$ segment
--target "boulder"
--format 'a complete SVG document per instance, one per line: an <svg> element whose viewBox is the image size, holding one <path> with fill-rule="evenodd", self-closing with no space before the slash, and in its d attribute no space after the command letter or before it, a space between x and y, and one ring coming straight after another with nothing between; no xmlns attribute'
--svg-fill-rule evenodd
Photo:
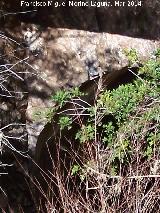
<svg viewBox="0 0 160 213"><path fill-rule="evenodd" d="M28 83L29 97L27 116L28 120L33 120L32 116L37 108L53 106L53 105L48 99L56 90L81 85L82 83L99 75L99 69L103 72L109 72L116 69L121 69L128 65L128 60L124 53L124 50L133 48L137 50L139 58L143 61L149 58L158 45L158 42L154 41L113 34L103 33L96 33L84 31L64 29L56 29L48 28L48 30L42 31L40 36L44 41L42 49L40 54L33 58L33 54L30 63L34 69L27 75L26 79L27 85Z"/></svg>
<svg viewBox="0 0 160 213"><path fill-rule="evenodd" d="M96 33L78 30L60 29L56 29L48 28L48 30L42 31L40 36L44 42L40 53L30 63L34 69L29 71L30 72L26 77L26 82L28 86L29 95L28 100L28 107L26 112L27 126L37 133L37 125L43 127L40 123L45 121L45 119L41 117L35 119L35 115L38 111L42 111L47 107L53 107L54 103L50 100L50 96L57 90L62 89L66 89L75 86L79 86L84 82L99 76L100 72L109 72L121 69L129 64L128 60L124 53L124 50L133 48L137 50L140 61L143 61L149 58L158 45L158 41L154 41L113 34L105 33ZM36 136L33 141L32 144L36 145ZM29 142L33 139L34 134L30 134L32 138Z"/></svg>

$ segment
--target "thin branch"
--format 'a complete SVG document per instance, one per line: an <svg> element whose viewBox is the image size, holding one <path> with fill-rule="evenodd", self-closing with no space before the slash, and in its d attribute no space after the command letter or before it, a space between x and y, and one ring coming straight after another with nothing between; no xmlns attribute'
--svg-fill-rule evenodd
<svg viewBox="0 0 160 213"><path fill-rule="evenodd" d="M130 69L128 69L131 73L141 80L145 85L147 83L138 75Z"/></svg>

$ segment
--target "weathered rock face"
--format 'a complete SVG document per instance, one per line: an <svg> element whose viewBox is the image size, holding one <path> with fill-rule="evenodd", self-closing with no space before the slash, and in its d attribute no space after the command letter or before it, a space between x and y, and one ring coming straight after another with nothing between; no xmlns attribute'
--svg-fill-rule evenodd
<svg viewBox="0 0 160 213"><path fill-rule="evenodd" d="M128 49L135 48L139 54L140 60L144 60L150 57L150 54L155 50L158 45L158 42L143 39L133 38L125 36L108 34L109 33L94 33L76 30L54 29L49 28L41 32L41 37L44 41L41 55L36 58L31 62L33 67L37 70L37 76L34 76L28 77L26 81L28 85L29 93L28 111L27 112L28 119L33 120L34 111L44 106L50 106L51 102L49 102L47 98L58 89L67 88L71 86L77 86L89 79L99 75L99 69L103 72L110 72L111 70L120 69L128 65L127 57L123 53L124 49Z"/></svg>

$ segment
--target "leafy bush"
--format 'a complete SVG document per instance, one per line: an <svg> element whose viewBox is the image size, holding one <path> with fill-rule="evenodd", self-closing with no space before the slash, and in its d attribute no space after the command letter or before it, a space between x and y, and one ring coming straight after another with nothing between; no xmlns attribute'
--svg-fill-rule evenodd
<svg viewBox="0 0 160 213"><path fill-rule="evenodd" d="M160 81L160 61L157 53L155 59L150 59L141 67L140 67L137 79L130 83L125 85L121 85L116 89L103 91L96 100L96 105L88 110L91 116L87 119L87 123L78 130L76 137L82 143L95 140L95 130L98 138L99 133L99 125L101 128L102 136L101 140L106 146L107 153L111 153L110 162L110 170L118 173L120 168L120 164L130 164L135 157L136 143L141 143L139 150L139 156L141 160L143 157L150 158L153 156L154 150L160 140L160 136L159 132L160 112L159 107L160 109L159 99L160 89L159 85ZM134 55L130 53L133 58L137 60L135 56L135 51L133 51ZM104 116L108 117L104 124L103 120ZM109 118L110 114L114 119L113 123L113 119ZM97 126L94 126L96 122Z"/></svg>
<svg viewBox="0 0 160 213"><path fill-rule="evenodd" d="M139 69L138 73L135 73L136 78L129 83L112 90L106 90L97 95L92 106L83 110L83 119L79 114L75 123L75 115L69 117L63 107L66 102L69 102L72 97L84 95L78 89L67 91L59 91L51 98L57 103L56 108L58 111L58 123L60 127L60 131L65 128L71 130L70 133L74 132L72 136L68 138L68 134L61 134L62 140L66 137L65 143L69 142L69 146L72 149L72 145L78 144L78 150L67 150L63 154L64 158L64 162L59 162L60 168L65 166L66 160L68 160L67 156L71 157L70 167L67 172L67 177L62 175L63 170L58 177L56 172L55 178L58 184L58 188L61 192L62 208L66 209L70 212L79 212L82 208L83 212L109 212L112 210L116 212L158 212L159 209L157 197L158 197L157 189L160 185L159 176L160 178L160 162L159 158L160 154L160 63L160 55L158 49L152 58L145 62ZM132 64L139 61L137 56L137 52L132 49L128 54L129 59ZM73 192L70 187L68 180L73 181ZM52 170L58 172L57 167ZM151 197L150 191L153 193ZM56 204L53 204L54 209ZM76 129L74 125L76 122Z"/></svg>
<svg viewBox="0 0 160 213"><path fill-rule="evenodd" d="M80 143L82 143L93 140L94 138L95 131L94 130L94 126L90 124L86 125L87 126L83 125L81 129L77 132L75 139L79 139Z"/></svg>
<svg viewBox="0 0 160 213"><path fill-rule="evenodd" d="M66 101L74 97L76 97L84 95L84 93L80 92L78 87L76 87L68 91L66 90L60 90L56 92L57 93L53 95L52 94L51 99L57 103L58 107L62 107Z"/></svg>
<svg viewBox="0 0 160 213"><path fill-rule="evenodd" d="M66 126L68 130L69 129L71 128L72 121L69 117L65 116L63 116L59 118L59 123L58 124L60 125L60 129L63 130Z"/></svg>

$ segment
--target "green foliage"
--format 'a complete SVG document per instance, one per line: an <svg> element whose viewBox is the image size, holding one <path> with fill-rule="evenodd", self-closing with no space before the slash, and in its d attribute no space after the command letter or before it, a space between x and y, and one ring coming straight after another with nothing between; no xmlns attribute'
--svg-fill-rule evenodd
<svg viewBox="0 0 160 213"><path fill-rule="evenodd" d="M83 125L79 131L77 133L75 139L79 139L80 143L82 143L93 140L94 139L95 131L94 126L91 124L87 124L89 125Z"/></svg>
<svg viewBox="0 0 160 213"><path fill-rule="evenodd" d="M46 113L46 115L45 115L48 122L51 122L52 120L52 118L55 112L54 108L49 108Z"/></svg>
<svg viewBox="0 0 160 213"><path fill-rule="evenodd" d="M45 108L42 110L43 109L38 110L35 112L34 113L33 118L34 116L34 120L38 121L39 120L46 120L47 122L51 122L53 116L55 112L55 109L50 107L51 108Z"/></svg>
<svg viewBox="0 0 160 213"><path fill-rule="evenodd" d="M155 131L154 134L150 130L150 124L158 124L160 120L160 116L159 97L160 92L159 87L159 62L157 58L153 60L149 60L140 68L139 73L142 77L138 78L133 82L125 85L121 85L117 88L110 91L106 90L99 95L96 105L88 109L90 115L88 119L86 124L78 131L76 135L76 139L79 139L81 143L91 141L93 141L95 137L95 119L100 119L102 114L107 116L112 115L115 119L116 124L113 124L113 120L108 120L108 122L102 124L103 137L102 140L107 147L112 153L112 157L110 159L112 163L112 173L116 173L118 166L117 162L119 161L122 163L129 163L129 162L135 151L135 144L132 144L132 136L136 137L138 141L143 141L144 145L141 151L141 156L151 157L153 153L153 144L155 144L155 140L153 136L155 136ZM134 61L138 61L134 50L129 53L134 59ZM159 135L160 134L156 134L156 141L160 140ZM148 102L149 106L146 106ZM134 117L135 114L138 117Z"/></svg>
<svg viewBox="0 0 160 213"><path fill-rule="evenodd" d="M160 131L159 133L155 132L149 132L146 137L147 144L146 149L144 152L144 156L145 156L150 159L152 157L154 149L154 147L158 142L159 140L160 142Z"/></svg>
<svg viewBox="0 0 160 213"><path fill-rule="evenodd" d="M136 84L128 84L119 86L118 88L111 91L106 91L100 95L100 97L98 101L99 106L104 107L106 108L106 112L110 113L114 115L119 125L120 125L120 123L126 119L129 114L130 113L134 111L136 106L142 101L148 89L147 85L139 82L141 80L136 80L138 81L134 83Z"/></svg>
<svg viewBox="0 0 160 213"><path fill-rule="evenodd" d="M70 95L68 91L62 90L58 91L57 90L56 95L55 93L52 97L51 95L51 99L57 103L61 108L67 100L68 98L69 100Z"/></svg>
<svg viewBox="0 0 160 213"><path fill-rule="evenodd" d="M154 54L157 58L160 57L160 48L157 48L154 53Z"/></svg>
<svg viewBox="0 0 160 213"><path fill-rule="evenodd" d="M68 90L61 90L57 91L54 95L51 96L51 100L55 101L57 105L51 108L44 108L42 111L41 109L36 111L34 114L34 119L37 120L47 120L47 122L51 122L52 119L54 114L58 109L60 106L60 108L70 99L74 97L81 96L82 96L85 94L81 92L78 87L76 87L72 89L67 91ZM63 122L65 126L65 121L67 125L67 119L64 119L64 121L62 117L62 120L59 121L62 128L63 130Z"/></svg>
<svg viewBox="0 0 160 213"><path fill-rule="evenodd" d="M83 168L78 164L74 164L72 168L71 169L71 174L72 176L79 175L79 176L81 180L81 181L85 181L84 180L86 176L86 172L84 168Z"/></svg>
<svg viewBox="0 0 160 213"><path fill-rule="evenodd" d="M136 149L135 144L143 140L143 145L139 155L151 158L153 154L153 150L155 145L160 139L159 133L154 134L160 130L159 122L160 124L160 108L159 99L160 95L159 80L160 71L159 60L158 58L155 59L149 60L140 68L139 73L140 77L133 82L125 85L121 85L116 89L109 91L108 90L101 93L98 97L96 107L92 107L88 110L90 113L90 117L87 124L81 128L81 130L77 132L76 138L79 138L80 142L85 142L90 140L94 140L95 134L95 118L98 119L101 114L106 115L112 115L116 120L116 127L110 119L107 123L102 123L103 135L102 141L104 142L107 147L108 151L112 152L112 156L110 159L112 165L111 172L112 174L116 174L118 170L118 162L125 163L129 163L131 159L134 155ZM135 137L134 144L132 138ZM152 126L153 124L154 128Z"/></svg>
<svg viewBox="0 0 160 213"><path fill-rule="evenodd" d="M155 152L155 148L159 146L160 138L159 129L160 131L160 78L160 50L155 51L155 57L146 61L140 69L137 75L138 77L131 83L121 85L117 88L112 90L108 90L101 92L95 101L95 105L87 109L88 115L85 122L82 121L80 129L77 129L75 139L80 141L81 147L85 143L90 142L94 142L96 137L100 138L102 142L102 146L106 146L106 153L110 154L107 162L110 162L110 170L109 174L116 175L119 171L121 163L127 165L135 161L135 156L137 156L137 147L138 145L139 158L145 158L150 159ZM52 98L61 108L67 100L73 97L83 95L77 87L75 89L67 91L58 91ZM62 130L66 127L71 129L72 122L70 118L65 116L59 118L60 129ZM132 64L138 62L138 58L136 50L132 49L129 51L125 51L131 65ZM80 177L85 177L85 171L78 165L74 165L71 172L73 176L78 173ZM103 121L104 116L107 118Z"/></svg>
<svg viewBox="0 0 160 213"><path fill-rule="evenodd" d="M68 130L69 128L70 130L72 122L71 118L70 118L66 116L63 116L59 118L59 120L58 124L60 125L60 129L63 130L66 126Z"/></svg>
<svg viewBox="0 0 160 213"><path fill-rule="evenodd" d="M114 162L116 158L121 159L119 160L123 163L125 161L129 162L128 161L128 157L130 153L130 141L126 139L122 140L119 140L114 146L112 158L113 163Z"/></svg>
<svg viewBox="0 0 160 213"><path fill-rule="evenodd" d="M108 122L107 124L103 124L103 130L105 134L104 139L103 137L103 141L106 145L107 143L108 148L110 146L112 146L113 138L115 134L115 126L114 126L112 121Z"/></svg>
<svg viewBox="0 0 160 213"><path fill-rule="evenodd" d="M127 57L129 62L129 66L130 66L138 62L139 61L138 58L138 54L136 50L137 49L131 48L130 50L126 49L125 48L124 53Z"/></svg>
<svg viewBox="0 0 160 213"><path fill-rule="evenodd" d="M70 95L71 97L69 98L75 97L82 96L86 95L84 93L80 91L78 87L76 87L70 90Z"/></svg>
<svg viewBox="0 0 160 213"><path fill-rule="evenodd" d="M74 164L71 170L71 175L77 175L81 170L81 169L80 165L76 164Z"/></svg>
<svg viewBox="0 0 160 213"><path fill-rule="evenodd" d="M146 79L151 81L151 79L153 83L153 80L157 82L160 81L160 60L158 59L151 59L147 61L139 70L139 74L144 74Z"/></svg>
<svg viewBox="0 0 160 213"><path fill-rule="evenodd" d="M138 112L140 113L136 112L136 116L131 119L126 120L119 129L117 136L117 141L124 140L129 140L133 137L135 137L138 144L143 142L144 146L143 149L139 150L139 154L148 158L151 158L153 154L153 149L155 145L158 146L158 142L160 142L160 118L159 120L160 113L160 109L159 104L155 103L152 107L148 108L141 112L140 108ZM136 149L133 144L132 147L128 147L128 153L134 155L134 150Z"/></svg>
<svg viewBox="0 0 160 213"><path fill-rule="evenodd" d="M117 175L118 167L115 165L113 165L110 170L110 175L112 176L116 176Z"/></svg>
<svg viewBox="0 0 160 213"><path fill-rule="evenodd" d="M58 107L62 107L66 101L74 97L81 96L85 95L83 94L85 93L80 92L78 87L76 87L72 89L67 91L68 90L61 90L57 91L54 95L50 96L52 97L50 98L58 104Z"/></svg>
<svg viewBox="0 0 160 213"><path fill-rule="evenodd" d="M96 110L94 106L92 108L91 106L88 110L89 114L90 114L90 118L94 118L96 113Z"/></svg>

